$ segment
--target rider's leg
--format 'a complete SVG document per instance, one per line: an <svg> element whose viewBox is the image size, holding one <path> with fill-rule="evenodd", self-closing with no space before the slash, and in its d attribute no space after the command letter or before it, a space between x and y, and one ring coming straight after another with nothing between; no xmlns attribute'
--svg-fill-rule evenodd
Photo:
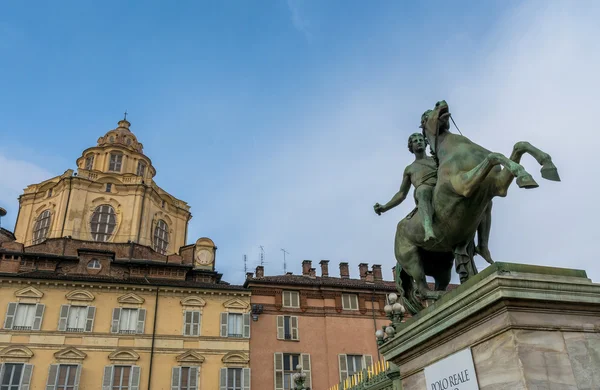
<svg viewBox="0 0 600 390"><path fill-rule="evenodd" d="M433 228L432 218L433 216L433 194L434 186L423 184L415 189L415 197L417 201L418 208L423 224L425 234L424 239L425 242L436 238Z"/></svg>
<svg viewBox="0 0 600 390"><path fill-rule="evenodd" d="M491 229L491 222L492 202L491 200L486 208L484 216L479 225L477 230L478 244L476 248L476 252L485 259L488 263L492 264L493 262L490 251L488 246L490 233Z"/></svg>

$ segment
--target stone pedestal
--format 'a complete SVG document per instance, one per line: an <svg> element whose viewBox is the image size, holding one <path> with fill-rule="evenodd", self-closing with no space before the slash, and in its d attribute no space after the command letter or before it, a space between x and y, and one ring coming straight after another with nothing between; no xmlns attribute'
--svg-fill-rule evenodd
<svg viewBox="0 0 600 390"><path fill-rule="evenodd" d="M471 348L478 384L480 390L505 389L551 390L574 389L600 389L600 284L591 283L584 271L506 263L495 263L405 323L392 339L383 344L380 349L386 359L398 365L404 390L426 390L424 368L466 348Z"/></svg>

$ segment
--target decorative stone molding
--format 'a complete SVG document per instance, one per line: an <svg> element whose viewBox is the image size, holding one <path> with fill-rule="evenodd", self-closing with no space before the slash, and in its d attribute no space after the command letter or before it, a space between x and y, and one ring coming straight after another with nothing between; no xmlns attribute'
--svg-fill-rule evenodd
<svg viewBox="0 0 600 390"><path fill-rule="evenodd" d="M250 359L249 358L246 354L239 352L229 352L222 358L222 362L227 366L231 366L248 365Z"/></svg>
<svg viewBox="0 0 600 390"><path fill-rule="evenodd" d="M30 349L25 346L17 345L13 346L10 346L3 349L0 353L0 360L3 362L21 362L25 363L29 361L31 357L33 357L33 353Z"/></svg>
<svg viewBox="0 0 600 390"><path fill-rule="evenodd" d="M95 297L91 292L84 290L75 290L68 292L65 296L69 301L71 304L83 302L89 302L94 301Z"/></svg>
<svg viewBox="0 0 600 390"><path fill-rule="evenodd" d="M19 290L14 293L17 298L17 301L21 303L39 303L44 294L44 293L37 289L31 286L29 286Z"/></svg>
<svg viewBox="0 0 600 390"><path fill-rule="evenodd" d="M205 361L205 357L194 351L190 350L187 351L181 354L176 357L176 361L179 363L182 363L194 365L199 365L201 364Z"/></svg>
<svg viewBox="0 0 600 390"><path fill-rule="evenodd" d="M197 310L201 312L202 314L203 308L205 305L206 307L206 302L203 298L195 296L189 296L189 297L182 298L180 302L182 306L184 311L187 310Z"/></svg>
<svg viewBox="0 0 600 390"><path fill-rule="evenodd" d="M139 308L145 301L145 299L134 293L129 293L119 297L117 300L121 307L130 307Z"/></svg>
<svg viewBox="0 0 600 390"><path fill-rule="evenodd" d="M139 360L140 357L138 353L133 350L129 349L125 349L121 350L118 350L111 353L108 357L111 363L118 364L123 364L130 363L132 364Z"/></svg>
<svg viewBox="0 0 600 390"><path fill-rule="evenodd" d="M75 363L80 364L87 356L87 354L74 347L68 347L54 353L55 360L59 363Z"/></svg>
<svg viewBox="0 0 600 390"><path fill-rule="evenodd" d="M229 312L245 312L248 310L249 306L249 302L246 302L237 298L233 298L223 303L223 305L227 310Z"/></svg>

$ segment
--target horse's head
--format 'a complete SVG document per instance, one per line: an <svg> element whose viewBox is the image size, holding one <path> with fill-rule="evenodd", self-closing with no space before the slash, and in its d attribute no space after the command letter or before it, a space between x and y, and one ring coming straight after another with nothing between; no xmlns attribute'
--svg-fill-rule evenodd
<svg viewBox="0 0 600 390"><path fill-rule="evenodd" d="M449 122L450 114L448 105L445 100L437 102L432 110L428 110L424 112L421 118L421 127L425 136L428 138L430 145L434 145L434 141L436 136L449 130Z"/></svg>

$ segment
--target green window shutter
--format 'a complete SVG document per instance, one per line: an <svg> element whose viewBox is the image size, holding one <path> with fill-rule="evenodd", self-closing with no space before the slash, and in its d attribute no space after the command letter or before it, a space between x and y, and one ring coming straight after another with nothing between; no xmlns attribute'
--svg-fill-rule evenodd
<svg viewBox="0 0 600 390"><path fill-rule="evenodd" d="M191 390L197 390L198 388L198 367L190 367L189 372L190 377L189 378L189 384L188 389Z"/></svg>
<svg viewBox="0 0 600 390"><path fill-rule="evenodd" d="M244 313L243 316L243 337L246 338L250 338L250 313Z"/></svg>
<svg viewBox="0 0 600 390"><path fill-rule="evenodd" d="M312 388L311 366L310 355L310 354L301 354L301 359L300 361L302 366L302 370L306 373L306 378L305 387L310 388Z"/></svg>
<svg viewBox="0 0 600 390"><path fill-rule="evenodd" d="M339 368L340 382L345 380L348 376L347 363L347 358L346 354L339 354L338 356L339 364Z"/></svg>
<svg viewBox="0 0 600 390"><path fill-rule="evenodd" d="M242 389L245 390L250 390L251 377L250 372L250 368L243 368L242 371Z"/></svg>
<svg viewBox="0 0 600 390"><path fill-rule="evenodd" d="M145 333L144 332L145 323L146 317L146 309L138 309L138 321L136 333L141 334Z"/></svg>
<svg viewBox="0 0 600 390"><path fill-rule="evenodd" d="M227 368L221 368L220 371L219 390L227 390Z"/></svg>
<svg viewBox="0 0 600 390"><path fill-rule="evenodd" d="M92 332L94 323L96 308L93 306L88 306L87 309L87 315L85 328L85 332Z"/></svg>
<svg viewBox="0 0 600 390"><path fill-rule="evenodd" d="M20 383L20 390L30 390L31 379L32 377L33 365L31 364L24 364L23 370Z"/></svg>
<svg viewBox="0 0 600 390"><path fill-rule="evenodd" d="M179 390L180 388L181 367L173 367L172 370L172 377L171 390Z"/></svg>
<svg viewBox="0 0 600 390"><path fill-rule="evenodd" d="M74 386L73 390L79 390L80 376L81 378L82 365L78 364L76 370L76 374L75 379Z"/></svg>
<svg viewBox="0 0 600 390"><path fill-rule="evenodd" d="M223 337L227 337L228 331L227 326L228 328L228 313L224 312L226 313L221 313L220 332L220 336Z"/></svg>
<svg viewBox="0 0 600 390"><path fill-rule="evenodd" d="M102 390L111 390L112 388L112 384L113 372L114 366L110 365L109 366L105 366L102 384Z"/></svg>
<svg viewBox="0 0 600 390"><path fill-rule="evenodd" d="M4 325L4 329L12 329L14 321L14 316L15 316L18 303L12 302L8 304L7 312Z"/></svg>
<svg viewBox="0 0 600 390"><path fill-rule="evenodd" d="M140 382L140 373L141 367L139 366L131 366L130 388L130 390L139 390Z"/></svg>
<svg viewBox="0 0 600 390"><path fill-rule="evenodd" d="M192 334L192 320L193 312L191 311L185 311L183 320L184 320L183 332L184 336L191 336Z"/></svg>
<svg viewBox="0 0 600 390"><path fill-rule="evenodd" d="M121 309L119 308L114 308L113 311L111 329L111 333L119 333L119 326L121 313Z"/></svg>
<svg viewBox="0 0 600 390"><path fill-rule="evenodd" d="M194 324L192 328L193 334L196 336L200 336L201 324L201 315L200 311L194 311L193 317L192 318L194 322Z"/></svg>
<svg viewBox="0 0 600 390"><path fill-rule="evenodd" d="M59 313L59 316L58 331L66 331L67 327L67 323L70 306L71 305L61 305Z"/></svg>
<svg viewBox="0 0 600 390"><path fill-rule="evenodd" d="M274 355L274 378L275 390L284 390L284 376L283 367L284 369L283 360L283 353L277 352Z"/></svg>
<svg viewBox="0 0 600 390"><path fill-rule="evenodd" d="M284 316L279 316L281 315L277 316L277 339L283 340L285 338L284 331Z"/></svg>
<svg viewBox="0 0 600 390"><path fill-rule="evenodd" d="M45 308L45 304L38 304L36 305L34 321L33 323L32 330L40 330L41 328L42 321Z"/></svg>
<svg viewBox="0 0 600 390"><path fill-rule="evenodd" d="M46 390L55 390L56 386L57 377L59 369L59 365L57 364L51 364L49 367L49 371L47 379L46 388Z"/></svg>

